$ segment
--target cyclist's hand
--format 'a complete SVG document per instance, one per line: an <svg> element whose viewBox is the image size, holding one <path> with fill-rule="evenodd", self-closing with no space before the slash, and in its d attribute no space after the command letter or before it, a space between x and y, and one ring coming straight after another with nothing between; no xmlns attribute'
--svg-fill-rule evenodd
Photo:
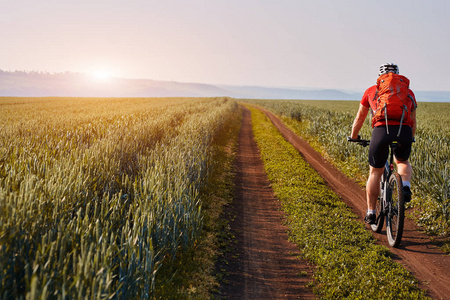
<svg viewBox="0 0 450 300"><path fill-rule="evenodd" d="M359 134L357 137L357 139L352 139L351 136L348 136L347 139L348 142L356 142L360 140L361 138Z"/></svg>

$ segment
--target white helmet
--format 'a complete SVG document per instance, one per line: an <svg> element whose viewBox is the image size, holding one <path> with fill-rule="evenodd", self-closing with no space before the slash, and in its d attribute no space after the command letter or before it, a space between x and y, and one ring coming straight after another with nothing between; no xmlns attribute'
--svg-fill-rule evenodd
<svg viewBox="0 0 450 300"><path fill-rule="evenodd" d="M378 76L392 72L392 73L399 74L399 70L398 66L392 63L387 63L380 66Z"/></svg>

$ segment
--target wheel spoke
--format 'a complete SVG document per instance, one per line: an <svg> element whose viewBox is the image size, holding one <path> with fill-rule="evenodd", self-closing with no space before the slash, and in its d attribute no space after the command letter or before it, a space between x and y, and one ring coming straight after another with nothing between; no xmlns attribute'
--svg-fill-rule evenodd
<svg viewBox="0 0 450 300"><path fill-rule="evenodd" d="M392 210L392 215L394 216L398 216L398 210L395 206Z"/></svg>
<svg viewBox="0 0 450 300"><path fill-rule="evenodd" d="M403 231L404 206L403 199L403 190L400 188L402 185L401 177L397 174L393 174L389 181L389 197L390 205L388 215L388 225L387 232L389 243L392 247L397 247L400 243Z"/></svg>

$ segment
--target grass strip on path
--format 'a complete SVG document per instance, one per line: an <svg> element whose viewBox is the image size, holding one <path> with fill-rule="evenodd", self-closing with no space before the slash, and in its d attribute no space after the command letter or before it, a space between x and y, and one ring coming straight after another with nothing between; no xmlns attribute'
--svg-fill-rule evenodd
<svg viewBox="0 0 450 300"><path fill-rule="evenodd" d="M284 138L265 115L258 109L250 107L252 114L252 124L256 141L260 149L265 168L275 193L287 215L287 221L291 231L291 240L298 245L304 257L313 263L317 268L314 277L314 290L317 295L323 298L378 299L422 299L426 298L424 291L419 289L417 281L407 270L391 259L389 250L383 246L375 244L372 235L364 229L364 225L356 221L356 217L309 164L302 157L296 149L288 142Z"/></svg>

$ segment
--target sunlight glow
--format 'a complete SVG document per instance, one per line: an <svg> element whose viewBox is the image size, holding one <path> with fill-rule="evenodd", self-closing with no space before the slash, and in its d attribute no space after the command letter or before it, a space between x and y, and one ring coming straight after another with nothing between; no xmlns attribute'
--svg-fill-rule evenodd
<svg viewBox="0 0 450 300"><path fill-rule="evenodd" d="M94 70L89 73L91 78L96 81L105 82L110 80L113 76L112 72L105 70Z"/></svg>

